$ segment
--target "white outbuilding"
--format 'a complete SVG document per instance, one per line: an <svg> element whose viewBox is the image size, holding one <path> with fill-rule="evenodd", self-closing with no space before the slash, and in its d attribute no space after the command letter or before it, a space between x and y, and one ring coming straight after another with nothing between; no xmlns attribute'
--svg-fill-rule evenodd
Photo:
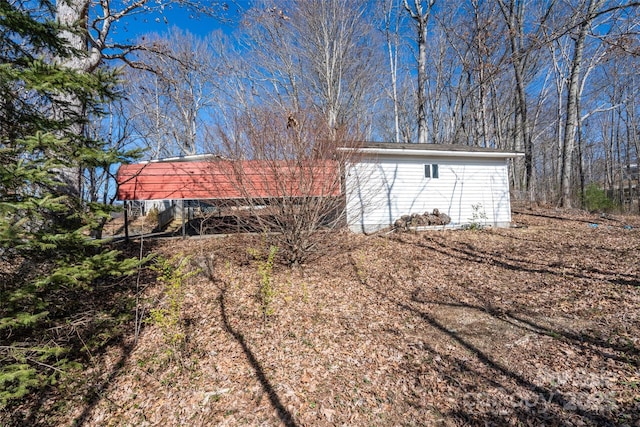
<svg viewBox="0 0 640 427"><path fill-rule="evenodd" d="M459 145L425 144L370 143L357 148L343 150L355 150L353 161L346 167L345 178L347 221L351 231L369 233L391 226L404 215L421 214L437 209L441 213L446 213L451 219L449 226L461 226L472 224L499 227L505 227L511 225L511 213L509 183L509 160L524 155L516 152Z"/></svg>

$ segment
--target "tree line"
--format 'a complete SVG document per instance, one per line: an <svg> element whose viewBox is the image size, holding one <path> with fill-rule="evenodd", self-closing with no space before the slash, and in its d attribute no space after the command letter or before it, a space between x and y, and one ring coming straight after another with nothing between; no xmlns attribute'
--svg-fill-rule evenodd
<svg viewBox="0 0 640 427"><path fill-rule="evenodd" d="M515 197L564 206L580 206L590 183L607 192L619 206L630 208L638 203L638 111L636 73L639 58L638 33L640 2L628 0L518 0L443 2L432 0L313 0L301 2L266 0L250 3L213 3L190 0L103 2L76 0L56 3L52 12L59 23L75 30L62 35L76 53L63 61L66 67L88 73L107 68L120 69L120 97L104 105L109 114L81 131L108 142L110 148L145 147L148 159L207 152L247 158L247 124L259 122L266 112L282 118L282 124L324 121L329 135L348 135L370 141L417 143L453 143L520 151L526 155L512 164L512 187ZM234 20L233 32L217 30L201 37L172 26L172 7L181 7L222 20ZM113 170L94 168L75 174L77 185L91 201L113 201ZM160 17L169 24L164 34L145 34L132 42L123 42L117 35L138 16ZM238 153L229 153L224 141L235 140ZM230 19L226 14L229 8L238 8Z"/></svg>
<svg viewBox="0 0 640 427"><path fill-rule="evenodd" d="M147 147L150 158L219 150L220 135L238 136L250 115L276 111L285 119L307 115L322 116L328 129L350 131L367 140L412 143L452 143L520 151L526 155L512 166L512 187L517 197L570 207L580 205L586 186L591 183L609 191L619 204L637 202L638 112L636 73L640 50L637 34L640 19L637 2L594 0L517 0L445 2L430 0L331 1L318 0L297 2L261 1L243 12L233 34L215 31L203 38L174 27L161 34L145 35L143 49L131 57L137 66L127 70L126 101L120 107L118 125L127 125L131 136Z"/></svg>

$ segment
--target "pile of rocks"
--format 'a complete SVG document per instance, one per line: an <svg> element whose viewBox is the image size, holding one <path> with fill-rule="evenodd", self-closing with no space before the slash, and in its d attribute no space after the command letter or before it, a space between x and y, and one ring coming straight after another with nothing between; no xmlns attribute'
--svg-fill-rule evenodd
<svg viewBox="0 0 640 427"><path fill-rule="evenodd" d="M394 222L395 230L399 232L406 232L413 228L425 226L447 225L451 222L451 218L446 213L440 213L438 209L434 209L432 213L426 212L423 214L418 214L404 215L399 219Z"/></svg>

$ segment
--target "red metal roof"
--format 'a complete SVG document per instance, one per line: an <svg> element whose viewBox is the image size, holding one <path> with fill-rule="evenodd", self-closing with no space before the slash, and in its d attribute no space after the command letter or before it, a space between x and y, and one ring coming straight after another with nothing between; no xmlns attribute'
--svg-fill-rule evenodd
<svg viewBox="0 0 640 427"><path fill-rule="evenodd" d="M119 200L188 199L229 199L295 197L310 196L338 196L341 192L341 188L337 163L333 161L315 161L308 166L293 162L237 161L219 160L215 161L171 162L159 162L140 164L122 165L117 172L117 196Z"/></svg>

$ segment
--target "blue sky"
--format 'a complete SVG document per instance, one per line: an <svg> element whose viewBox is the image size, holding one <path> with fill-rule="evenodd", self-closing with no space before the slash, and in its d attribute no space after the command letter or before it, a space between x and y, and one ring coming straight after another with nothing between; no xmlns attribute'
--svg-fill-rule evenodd
<svg viewBox="0 0 640 427"><path fill-rule="evenodd" d="M128 17L113 28L112 36L116 40L124 42L131 42L143 34L156 33L162 34L173 26L186 30L198 36L204 36L215 30L221 29L228 33L232 32L237 26L243 11L251 7L251 2L247 0L230 0L220 2L220 6L215 6L219 16L210 16L175 5L171 5L156 13L139 13Z"/></svg>

